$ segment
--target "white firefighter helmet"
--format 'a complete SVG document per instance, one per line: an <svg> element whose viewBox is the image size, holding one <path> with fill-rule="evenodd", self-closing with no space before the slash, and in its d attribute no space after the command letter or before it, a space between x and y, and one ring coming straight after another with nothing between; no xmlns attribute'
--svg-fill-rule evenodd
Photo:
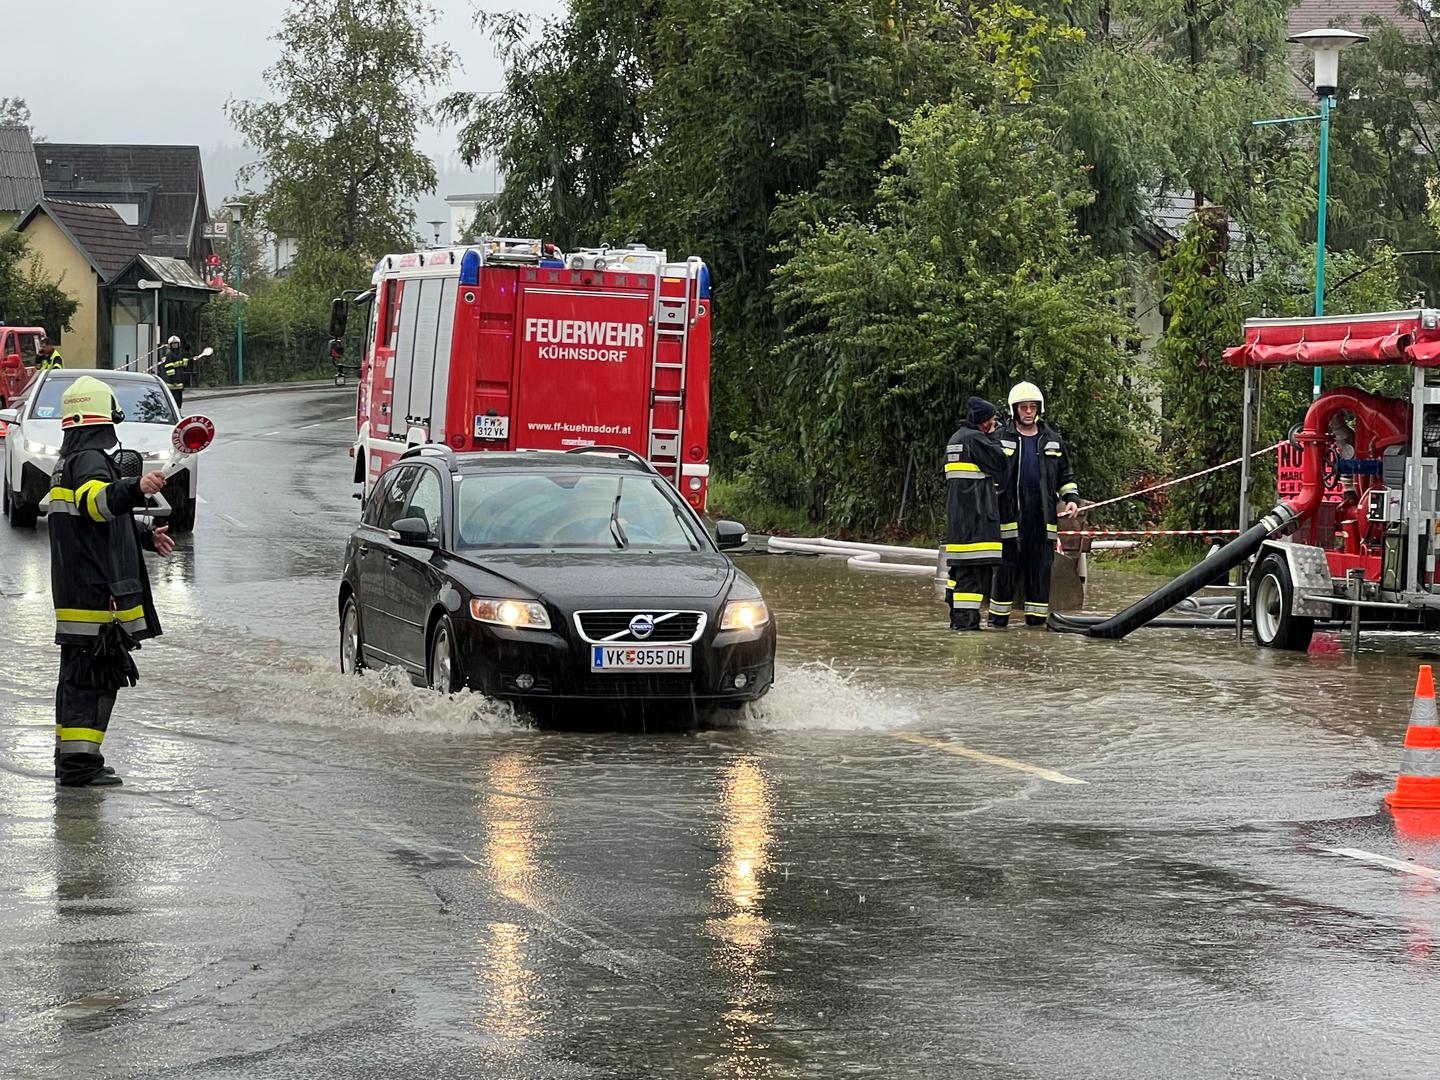
<svg viewBox="0 0 1440 1080"><path fill-rule="evenodd" d="M172 335L168 338L167 345L180 346L181 344L181 339L176 335Z"/></svg>
<svg viewBox="0 0 1440 1080"><path fill-rule="evenodd" d="M1044 409L1044 397L1039 387L1030 382L1019 382L1012 387L1008 396L1008 405L1012 410L1020 403L1030 401L1036 402L1039 407L1039 411L1043 413Z"/></svg>

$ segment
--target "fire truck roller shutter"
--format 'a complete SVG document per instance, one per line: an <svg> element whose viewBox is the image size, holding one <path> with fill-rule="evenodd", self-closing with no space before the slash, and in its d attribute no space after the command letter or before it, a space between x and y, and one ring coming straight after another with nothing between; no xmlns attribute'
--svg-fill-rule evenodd
<svg viewBox="0 0 1440 1080"><path fill-rule="evenodd" d="M411 279L399 293L398 332L395 350L389 435L404 440L410 426L409 416L413 415L409 398L415 345L417 314L420 308L421 281Z"/></svg>
<svg viewBox="0 0 1440 1080"><path fill-rule="evenodd" d="M440 311L447 281L441 278L428 277L419 281L409 389L407 397L411 426L426 424L430 420ZM433 426L429 429L429 437L434 440L436 433Z"/></svg>
<svg viewBox="0 0 1440 1080"><path fill-rule="evenodd" d="M458 278L441 278L442 290L438 324L432 387L428 415L432 418L430 438L434 441L442 441L452 434L447 427L450 373L458 289ZM460 430L468 434L468 427Z"/></svg>

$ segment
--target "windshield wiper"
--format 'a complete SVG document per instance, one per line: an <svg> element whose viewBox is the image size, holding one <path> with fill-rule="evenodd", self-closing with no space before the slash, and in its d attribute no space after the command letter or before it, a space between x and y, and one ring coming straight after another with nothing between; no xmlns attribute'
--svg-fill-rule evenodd
<svg viewBox="0 0 1440 1080"><path fill-rule="evenodd" d="M686 539L689 550L693 552L699 550L699 546L692 535L689 526L678 507L673 501L670 505L672 512L681 530L682 534Z"/></svg>
<svg viewBox="0 0 1440 1080"><path fill-rule="evenodd" d="M618 548L622 549L628 548L628 539L620 523L618 513L623 493L623 476L619 481L617 487L617 494L613 502L609 525L612 536L615 540Z"/></svg>

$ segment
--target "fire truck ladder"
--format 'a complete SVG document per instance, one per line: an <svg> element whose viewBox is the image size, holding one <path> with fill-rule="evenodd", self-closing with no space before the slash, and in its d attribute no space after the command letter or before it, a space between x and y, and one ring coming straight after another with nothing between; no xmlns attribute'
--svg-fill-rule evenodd
<svg viewBox="0 0 1440 1080"><path fill-rule="evenodd" d="M651 392L648 424L649 432L649 459L656 470L669 479L679 488L681 484L682 440L685 406L689 332L696 292L699 286L701 259L692 256L685 265L685 290L683 298L662 296L665 268L657 275L656 294L656 324L652 350ZM657 405L674 405L674 427L656 428ZM663 375L667 371L678 371L678 388L664 388L672 380ZM675 348L664 348L672 343Z"/></svg>

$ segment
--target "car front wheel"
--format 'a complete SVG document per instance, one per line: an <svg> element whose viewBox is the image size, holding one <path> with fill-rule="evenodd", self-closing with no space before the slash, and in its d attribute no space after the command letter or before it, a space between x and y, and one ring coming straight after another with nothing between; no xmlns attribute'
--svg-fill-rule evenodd
<svg viewBox="0 0 1440 1080"><path fill-rule="evenodd" d="M429 653L428 678L430 688L446 694L454 693L459 687L459 672L455 652L453 626L448 616L442 616L433 631Z"/></svg>
<svg viewBox="0 0 1440 1080"><path fill-rule="evenodd" d="M9 520L12 527L26 529L35 527L38 519L38 506L24 502L23 497L17 492L9 491L7 496L8 514Z"/></svg>
<svg viewBox="0 0 1440 1080"><path fill-rule="evenodd" d="M359 674L365 667L363 656L363 642L358 607L353 595L346 598L341 617L341 635L340 650L341 670L346 674Z"/></svg>

